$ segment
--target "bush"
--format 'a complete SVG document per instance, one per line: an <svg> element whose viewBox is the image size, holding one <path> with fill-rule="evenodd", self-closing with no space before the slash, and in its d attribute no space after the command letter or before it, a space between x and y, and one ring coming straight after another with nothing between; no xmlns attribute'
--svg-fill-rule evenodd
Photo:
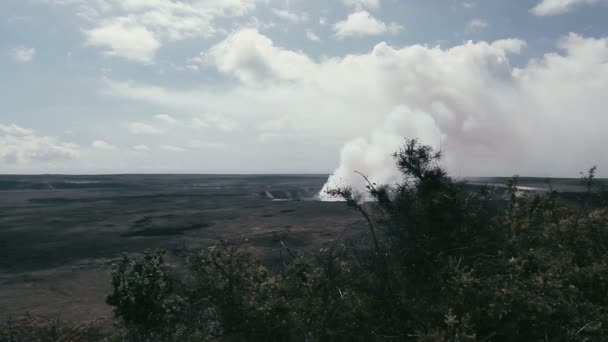
<svg viewBox="0 0 608 342"><path fill-rule="evenodd" d="M367 196L373 200L365 203L358 199L365 198L348 187L333 189L328 194L341 197L366 220L368 228L356 241L333 241L312 255L294 252L285 247L288 257L282 261L281 272L271 273L243 247L226 243L194 253L189 259L188 277L167 276L160 255L148 253L133 260L126 258L116 266L113 276L114 292L108 300L129 331L162 333L165 340L204 339L266 340L398 340L433 341L608 341L608 278L608 214L604 195L593 193L594 167L584 178L589 190L577 205L555 192L523 194L518 191L516 177L509 183L506 191L489 188L474 188L454 181L439 165L441 154L410 139L394 156L403 178L399 185L391 187L368 181Z"/></svg>
<svg viewBox="0 0 608 342"><path fill-rule="evenodd" d="M106 299L107 304L114 306L114 314L133 332L132 337L141 336L167 337L172 335L174 328L178 323L185 305L182 298L173 291L175 279L170 278L163 267L162 251L146 252L141 256L131 259L124 255L120 261L113 265L111 283L113 291Z"/></svg>
<svg viewBox="0 0 608 342"><path fill-rule="evenodd" d="M211 307L217 321L214 325L222 328L215 333L223 335L246 338L258 338L266 340L284 340L288 331L285 320L279 319L289 314L288 308L280 281L276 276L270 274L268 270L247 251L239 246L230 246L222 244L196 253L190 258L189 262L193 277L190 288L189 297L204 301L206 305Z"/></svg>

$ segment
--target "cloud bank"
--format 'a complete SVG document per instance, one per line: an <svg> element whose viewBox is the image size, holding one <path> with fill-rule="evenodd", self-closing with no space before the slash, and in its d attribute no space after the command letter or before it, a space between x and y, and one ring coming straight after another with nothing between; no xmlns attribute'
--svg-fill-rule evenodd
<svg viewBox="0 0 608 342"><path fill-rule="evenodd" d="M608 121L605 111L608 104L608 38L588 38L572 33L558 41L556 51L530 61L521 69L511 65L509 58L525 49L526 42L518 39L505 39L492 42L468 42L448 49L418 45L395 47L382 42L367 53L315 60L302 52L282 48L258 31L250 29L236 32L205 53L211 66L234 79L238 84L221 92L210 89L179 90L150 85L108 80L106 94L162 106L170 110L183 110L222 114L218 116L201 116L192 123L202 128L216 128L230 133L233 121L246 128L241 135L256 134L256 141L270 146L281 145L283 150L294 148L311 163L334 160L337 147L343 145L340 162L329 182L357 183L360 179L353 171L363 172L376 182L393 182L396 176L392 160L388 156L399 148L403 137L418 138L445 151L447 168L456 176L477 176L498 175L577 176L579 171L597 163L601 170L608 170L608 161L603 150L608 144L605 128ZM272 160L268 168L280 169L280 160Z"/></svg>
<svg viewBox="0 0 608 342"><path fill-rule="evenodd" d="M125 58L129 60L149 64L153 63L158 49L168 42L197 38L208 38L218 34L218 26L215 22L222 19L242 17L255 9L258 0L210 0L200 1L178 0L169 1L160 0L41 0L54 5L70 6L86 24L82 31L86 39L85 45L102 48L105 55Z"/></svg>
<svg viewBox="0 0 608 342"><path fill-rule="evenodd" d="M9 125L0 124L0 162L6 166L17 166L30 163L52 163L63 160L76 158L79 154L79 147L73 143L61 142L52 137L38 135L34 130L21 127L15 124Z"/></svg>

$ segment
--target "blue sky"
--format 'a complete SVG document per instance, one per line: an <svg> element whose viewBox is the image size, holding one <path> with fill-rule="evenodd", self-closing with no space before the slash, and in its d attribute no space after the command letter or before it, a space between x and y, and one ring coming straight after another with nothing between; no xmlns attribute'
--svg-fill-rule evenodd
<svg viewBox="0 0 608 342"><path fill-rule="evenodd" d="M608 167L604 151L608 101L601 94L608 93L608 0L468 0L342 0L330 1L276 0L7 0L0 2L0 173L113 173L136 172L257 173L334 173L338 179L348 179L354 170L362 171L381 181L390 181L395 175L389 156L406 135L446 149L446 166L457 175L509 175L574 176L592 164Z"/></svg>

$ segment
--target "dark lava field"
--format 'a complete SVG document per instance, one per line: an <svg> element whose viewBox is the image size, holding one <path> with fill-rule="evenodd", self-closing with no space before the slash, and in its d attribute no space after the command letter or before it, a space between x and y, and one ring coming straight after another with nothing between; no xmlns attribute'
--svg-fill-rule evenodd
<svg viewBox="0 0 608 342"><path fill-rule="evenodd" d="M282 241L292 249L318 248L323 241L335 238L350 228L361 227L361 217L338 202L321 202L314 199L328 176L223 176L195 175L117 175L113 176L0 176L0 307L3 316L24 314L56 315L69 320L92 319L111 316L110 308L103 301L109 290L109 275L111 263L123 253L138 253L148 249L166 249L169 257L184 250L209 246L224 239L247 242L263 261L277 258Z"/></svg>

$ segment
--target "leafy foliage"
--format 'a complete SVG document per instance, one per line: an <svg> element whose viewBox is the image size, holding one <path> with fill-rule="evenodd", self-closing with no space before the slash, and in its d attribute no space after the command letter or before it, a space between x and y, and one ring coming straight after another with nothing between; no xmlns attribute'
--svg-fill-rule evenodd
<svg viewBox="0 0 608 342"><path fill-rule="evenodd" d="M222 335L281 340L287 330L284 321L277 318L287 315L289 311L281 294L282 290L278 278L274 276L249 253L238 246L229 246L224 244L212 247L194 254L190 259L190 266L194 277L190 287L191 291L188 295L192 298L204 299L206 303L212 307L217 320L217 325L222 328L218 333Z"/></svg>
<svg viewBox="0 0 608 342"><path fill-rule="evenodd" d="M170 278L163 267L162 252L158 252L147 252L142 255L132 259L124 255L120 261L113 265L111 284L113 291L106 299L107 303L115 307L115 315L123 321L126 326L138 335L146 336L147 335L161 337L171 336L173 327L179 322L179 318L185 307L182 298L173 291L174 280Z"/></svg>

